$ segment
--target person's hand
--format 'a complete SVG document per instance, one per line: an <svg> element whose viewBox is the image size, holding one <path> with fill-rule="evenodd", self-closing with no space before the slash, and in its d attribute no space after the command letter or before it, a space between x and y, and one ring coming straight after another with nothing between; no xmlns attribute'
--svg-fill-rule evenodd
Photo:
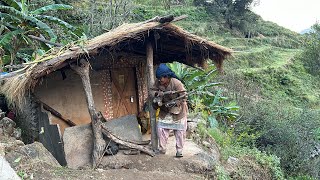
<svg viewBox="0 0 320 180"><path fill-rule="evenodd" d="M165 94L164 93L163 91L157 91L156 93L155 91L155 96L161 97Z"/></svg>
<svg viewBox="0 0 320 180"><path fill-rule="evenodd" d="M173 107L177 105L175 101L172 101L167 103L166 102L165 107L169 108Z"/></svg>

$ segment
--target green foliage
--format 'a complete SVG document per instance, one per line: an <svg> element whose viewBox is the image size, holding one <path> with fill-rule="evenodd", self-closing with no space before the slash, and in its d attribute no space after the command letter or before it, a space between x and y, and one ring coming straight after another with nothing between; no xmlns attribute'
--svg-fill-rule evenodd
<svg viewBox="0 0 320 180"><path fill-rule="evenodd" d="M228 134L221 131L217 128L209 128L208 130L208 134L215 139L215 140L219 145L221 147L226 147L231 145L231 136Z"/></svg>
<svg viewBox="0 0 320 180"><path fill-rule="evenodd" d="M218 144L219 144L221 156L223 161L225 161L230 157L235 157L239 159L239 163L236 170L233 173L233 177L240 177L244 178L248 175L258 173L265 172L264 176L268 176L269 171L273 179L284 179L284 174L281 168L280 160L277 156L263 152L262 152L256 148L246 146L242 146L237 143L232 143L233 135L233 131L228 131L227 133L223 132L216 128L210 128L205 132L205 125L200 124L199 128L202 129L200 134L202 134L201 137L206 138L209 136L213 137ZM224 168L219 165L221 169L214 170L219 174L220 170L224 170ZM203 134L207 133L207 135ZM259 175L256 176L259 177Z"/></svg>
<svg viewBox="0 0 320 180"><path fill-rule="evenodd" d="M235 0L237 1L229 0L220 0L212 1L198 0L194 0L194 4L198 6L203 6L205 7L207 12L213 16L222 16L227 26L231 29L236 29L240 30L243 34L245 34L251 31L252 31L252 27L258 19L258 16L253 13L249 10L250 5L253 3L253 0Z"/></svg>
<svg viewBox="0 0 320 180"><path fill-rule="evenodd" d="M0 27L1 30L0 35L0 46L4 51L5 56L10 54L11 61L10 59L12 65L18 59L23 62L30 61L32 56L32 53L38 49L40 43L47 51L51 46L43 43L35 42L27 35L42 36L47 39L53 42L57 41L57 37L53 30L49 24L51 23L59 26L67 32L71 33L76 38L82 34L82 32L77 30L76 28L64 21L60 19L53 16L48 15L44 15L44 13L48 13L50 11L65 10L69 10L73 7L68 5L62 4L58 4L50 5L38 8L39 9L31 10L30 7L29 2L23 0L20 2L13 0L5 0L5 5L0 5L0 9L2 12L0 15L0 20L3 22ZM28 54L25 53L20 50L27 47L35 50Z"/></svg>
<svg viewBox="0 0 320 180"><path fill-rule="evenodd" d="M312 75L320 77L320 53L320 24L316 24L312 27L312 31L308 34L306 36L304 52L302 54L300 58L304 64L305 67L308 71Z"/></svg>
<svg viewBox="0 0 320 180"><path fill-rule="evenodd" d="M133 1L129 0L110 1L98 0L81 0L77 1L69 0L65 0L65 2L72 5L76 10L68 13L60 15L62 17L69 20L69 21L79 25L85 33L87 37L92 38L101 34L107 32L116 27L128 22L135 17L133 11L135 7Z"/></svg>
<svg viewBox="0 0 320 180"><path fill-rule="evenodd" d="M215 171L217 175L217 179L222 180L229 180L231 179L226 171L222 165L218 164L216 164L215 167Z"/></svg>
<svg viewBox="0 0 320 180"><path fill-rule="evenodd" d="M281 160L281 167L285 170L286 174L291 176L298 175L297 173L304 173L314 177L318 177L320 165L319 160L310 158L310 153L320 142L317 138L317 129L320 125L320 114L314 111L311 111L294 108L278 102L261 102L248 104L246 108L250 108L252 111L243 112L242 117L236 124L234 133L238 138L237 140L243 145L248 142L249 137L243 137L244 132L250 136L255 136L251 140L248 145L252 146L253 141L257 147L261 150L278 156Z"/></svg>
<svg viewBox="0 0 320 180"><path fill-rule="evenodd" d="M212 65L204 71L192 68L185 68L187 67L178 63L170 63L169 66L183 82L185 86L188 91L188 99L190 108L195 111L199 111L207 115L210 127L216 127L216 121L218 120L225 126L231 125L238 115L236 112L239 108L235 102L229 103L224 102L228 99L222 95L222 90L216 90L213 88L222 84L221 82L213 82L213 81L217 75L216 67Z"/></svg>

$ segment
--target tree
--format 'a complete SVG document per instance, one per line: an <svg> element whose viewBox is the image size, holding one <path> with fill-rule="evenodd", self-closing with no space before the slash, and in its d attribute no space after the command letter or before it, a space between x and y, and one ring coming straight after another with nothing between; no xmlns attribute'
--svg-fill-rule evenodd
<svg viewBox="0 0 320 180"><path fill-rule="evenodd" d="M68 5L62 4L54 4L38 8L39 9L31 10L30 11L28 2L24 0L20 2L13 0L1 0L0 9L1 13L0 14L0 47L4 50L4 55L2 60L5 65L9 61L11 65L20 61L24 62L32 60L32 56L34 52L40 52L40 50L45 50L51 47L48 44L36 42L28 36L31 35L43 38L48 39L53 42L57 41L57 36L52 28L48 24L57 25L65 30L66 32L71 34L76 37L82 33L75 28L75 27L60 19L49 15L44 15L50 11L63 10L69 10L74 7Z"/></svg>
<svg viewBox="0 0 320 180"><path fill-rule="evenodd" d="M310 74L320 77L319 73L320 71L320 24L316 24L312 27L312 31L309 33L307 35L305 43L305 48L303 54L302 52L302 57L305 68L307 69Z"/></svg>
<svg viewBox="0 0 320 180"><path fill-rule="evenodd" d="M222 16L226 23L230 29L238 29L245 33L247 32L251 24L255 24L254 23L257 19L250 10L250 7L252 4L257 5L259 4L259 0L215 0L211 1L203 0L194 0L194 4L198 6L203 6L206 8L207 12L214 15L215 16Z"/></svg>
<svg viewBox="0 0 320 180"><path fill-rule="evenodd" d="M77 6L77 11L75 11L72 17L78 17L77 23L83 24L83 28L88 36L89 38L99 35L116 27L128 21L131 17L133 8L134 8L132 0L89 0L89 1L84 2L79 5L74 5ZM73 1L67 0L71 3Z"/></svg>

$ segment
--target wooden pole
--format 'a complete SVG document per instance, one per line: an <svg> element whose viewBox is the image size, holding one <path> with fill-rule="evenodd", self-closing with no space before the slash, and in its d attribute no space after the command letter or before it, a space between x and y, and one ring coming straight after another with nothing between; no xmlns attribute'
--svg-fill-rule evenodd
<svg viewBox="0 0 320 180"><path fill-rule="evenodd" d="M151 128L151 139L152 149L155 151L159 150L158 149L158 140L157 133L156 120L155 111L152 105L152 97L153 97L151 89L153 86L155 82L153 64L153 47L151 42L149 41L148 40L146 47L147 64L148 80L148 103L150 116Z"/></svg>
<svg viewBox="0 0 320 180"><path fill-rule="evenodd" d="M92 158L93 168L96 168L99 164L99 160L104 154L104 150L106 146L106 142L103 138L102 129L101 124L102 126L102 121L103 117L101 113L96 110L94 103L91 86L89 74L89 71L90 63L83 59L81 59L78 65L74 64L70 65L73 70L79 75L82 81L86 96L86 100L88 105L88 109L91 119L91 121L94 141L93 139L93 151Z"/></svg>

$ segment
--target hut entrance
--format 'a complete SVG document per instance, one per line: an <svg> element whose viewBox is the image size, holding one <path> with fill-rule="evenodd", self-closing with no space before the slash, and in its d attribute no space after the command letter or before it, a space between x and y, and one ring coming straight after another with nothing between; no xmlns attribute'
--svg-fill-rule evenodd
<svg viewBox="0 0 320 180"><path fill-rule="evenodd" d="M138 107L137 88L135 72L135 68L115 68L111 70L112 93L113 118L118 118L122 116L134 114L137 115L138 113Z"/></svg>

